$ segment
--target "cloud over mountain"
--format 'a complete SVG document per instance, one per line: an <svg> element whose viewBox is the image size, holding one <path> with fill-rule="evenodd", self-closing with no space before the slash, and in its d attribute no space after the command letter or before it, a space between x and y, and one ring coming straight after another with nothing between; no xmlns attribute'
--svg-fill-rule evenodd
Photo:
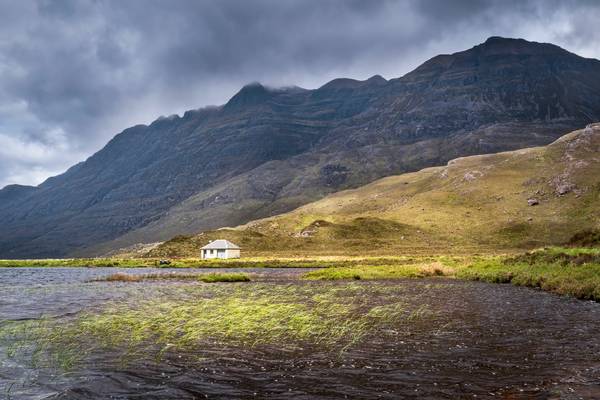
<svg viewBox="0 0 600 400"><path fill-rule="evenodd" d="M389 1L220 1L60 1L38 1L0 2L0 176L0 187L10 183L37 184L46 177L60 172L98 150L117 132L136 123L148 123L161 114L179 113L208 104L222 104L246 82L259 81L274 86L295 84L311 88L339 76L363 79L378 73L388 78L403 75L424 59L441 52L457 51L492 35L512 36L555 43L585 56L600 56L600 32L594 27L600 13L600 6L595 1L460 1L446 2L424 1L395 2Z"/></svg>

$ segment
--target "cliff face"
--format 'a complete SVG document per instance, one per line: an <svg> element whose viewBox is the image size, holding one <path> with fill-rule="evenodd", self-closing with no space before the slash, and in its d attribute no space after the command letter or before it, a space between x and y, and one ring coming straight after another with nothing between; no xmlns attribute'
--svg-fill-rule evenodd
<svg viewBox="0 0 600 400"><path fill-rule="evenodd" d="M135 126L120 133L91 158L34 189L16 190L9 187L0 191L0 257L40 257L95 253L139 242L163 241L174 235L242 223L289 210L338 190L358 186L385 176L437 165L459 156L500 151L548 143L563 134L600 118L600 61L582 58L555 46L512 39L490 38L485 43L458 54L437 56L401 78L388 81L377 75L365 81L338 78L313 91L299 88L271 89L256 83L246 86L224 106L186 112L183 117L160 118L149 126Z"/></svg>

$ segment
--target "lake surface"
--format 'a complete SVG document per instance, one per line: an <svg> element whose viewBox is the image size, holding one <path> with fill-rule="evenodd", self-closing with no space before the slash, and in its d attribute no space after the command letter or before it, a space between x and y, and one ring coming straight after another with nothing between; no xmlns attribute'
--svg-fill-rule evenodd
<svg viewBox="0 0 600 400"><path fill-rule="evenodd" d="M276 399L403 398L436 399L476 398L505 399L600 399L600 305L519 287L442 279L351 282L376 297L382 305L400 295L415 306L425 305L431 312L431 317L407 327L395 327L376 333L341 353L310 346L291 348L268 346L253 348L199 346L200 359L192 354L172 354L161 360L139 359L125 365L115 361L119 355L108 352L94 354L81 367L71 371L36 367L7 353L8 342L0 350L0 398L19 399L126 399L267 398ZM173 286L197 285L200 291L209 284L182 282L146 282L142 283L96 282L92 280L118 272L141 274L152 272L183 272L168 269L71 268L0 268L0 323L48 318L67 321L82 312L101 311L107 303L133 303L143 299L167 296ZM306 270L292 269L220 269L216 272L245 271L253 275L253 282L237 284L218 283L213 285L237 285L249 291L260 285L300 285L322 291L334 290L348 284L344 282L303 282L296 278ZM215 272L196 268L195 272Z"/></svg>

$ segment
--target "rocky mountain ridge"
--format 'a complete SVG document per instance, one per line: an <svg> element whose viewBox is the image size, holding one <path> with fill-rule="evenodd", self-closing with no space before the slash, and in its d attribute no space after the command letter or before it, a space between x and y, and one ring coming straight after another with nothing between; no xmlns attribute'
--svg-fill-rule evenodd
<svg viewBox="0 0 600 400"><path fill-rule="evenodd" d="M460 156L496 152L549 143L563 134L600 118L600 61L577 56L553 45L494 37L471 49L459 53L435 57L403 77L388 81L378 75L366 80L336 79L313 91L299 88L273 89L256 83L245 86L224 106L188 111L181 117L160 118L148 126L137 125L118 134L103 149L84 162L32 189L0 189L0 257L9 258L99 254L115 248L164 240L176 235L235 225L287 211L340 190L361 186L378 178L441 164Z"/></svg>

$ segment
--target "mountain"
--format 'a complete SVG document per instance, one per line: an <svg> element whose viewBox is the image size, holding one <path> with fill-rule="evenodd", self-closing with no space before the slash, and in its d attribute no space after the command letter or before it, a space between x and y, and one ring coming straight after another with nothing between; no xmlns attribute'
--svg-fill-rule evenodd
<svg viewBox="0 0 600 400"><path fill-rule="evenodd" d="M494 154L458 158L441 167L431 167L417 172L383 178L359 188L338 192L285 214L251 222L238 228L206 232L189 237L180 236L162 244L149 253L153 256L197 256L198 248L213 238L227 238L242 246L246 254L280 255L317 254L393 255L420 252L431 254L452 252L505 251L565 243L578 233L599 231L600 224L600 123L566 135L550 145Z"/></svg>
<svg viewBox="0 0 600 400"><path fill-rule="evenodd" d="M9 258L99 254L118 247L165 240L175 235L234 225L285 212L340 190L361 186L379 178L441 164L460 156L496 152L550 143L561 135L600 119L600 61L580 57L554 45L492 37L482 44L457 54L437 56L401 78L386 80L378 75L366 80L336 79L313 91L295 87L275 89L256 83L245 86L226 105L186 112L183 116L160 118L148 126L138 125L121 132L94 156L33 189L18 191L18 200L3 201L8 189L0 190L0 257Z"/></svg>
<svg viewBox="0 0 600 400"><path fill-rule="evenodd" d="M7 206L12 203L22 198L35 191L37 188L30 186L13 184L15 185L6 185L0 192L0 207Z"/></svg>

